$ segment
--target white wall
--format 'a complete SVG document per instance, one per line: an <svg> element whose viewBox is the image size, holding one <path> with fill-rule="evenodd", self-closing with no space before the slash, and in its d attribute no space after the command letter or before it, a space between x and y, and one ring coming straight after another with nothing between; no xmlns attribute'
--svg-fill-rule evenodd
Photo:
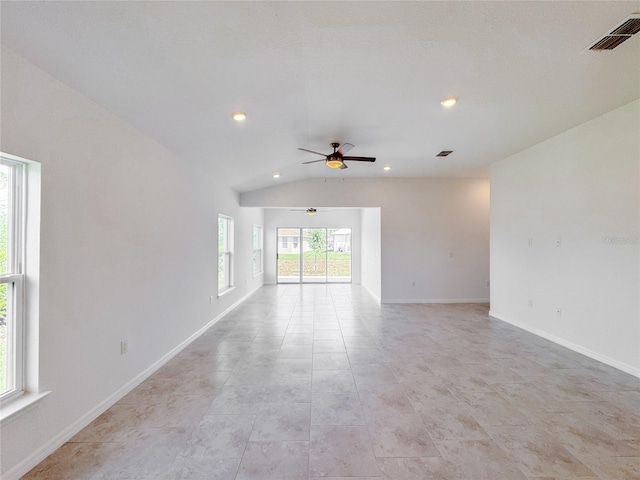
<svg viewBox="0 0 640 480"><path fill-rule="evenodd" d="M361 217L362 253L362 286L375 296L379 301L381 297L381 268L380 263L381 241L381 213L379 208L363 208Z"/></svg>
<svg viewBox="0 0 640 480"><path fill-rule="evenodd" d="M264 234L265 257L264 258L265 284L275 284L277 275L276 256L277 251L276 244L276 228L281 227L291 227L314 228L318 227L337 228L352 228L352 283L359 284L361 280L361 215L359 210L349 209L332 209L324 211L320 211L314 216L310 216L303 212L286 209L265 209L264 214L265 227Z"/></svg>
<svg viewBox="0 0 640 480"><path fill-rule="evenodd" d="M489 179L415 179L399 178L377 179L346 179L311 179L241 194L241 205L255 207L286 207L290 205L319 205L327 207L381 207L381 296L383 302L441 302L488 301L489 257Z"/></svg>
<svg viewBox="0 0 640 480"><path fill-rule="evenodd" d="M158 144L7 49L2 48L2 151L42 163L42 209L40 267L39 388L53 392L34 408L1 424L2 474L15 475L31 465L105 407L166 354L252 290L260 286L263 277L251 277L252 224L263 222L261 209L240 209L237 194L217 182L214 174L184 163ZM237 290L217 300L217 213L232 215L235 220ZM129 339L129 354L120 356L120 340Z"/></svg>
<svg viewBox="0 0 640 480"><path fill-rule="evenodd" d="M493 165L491 171L491 314L629 372L640 375L640 312L639 247L638 243L640 208L640 101L635 101ZM561 316L557 316L557 308L562 308ZM532 239L533 245L528 247L528 239Z"/></svg>

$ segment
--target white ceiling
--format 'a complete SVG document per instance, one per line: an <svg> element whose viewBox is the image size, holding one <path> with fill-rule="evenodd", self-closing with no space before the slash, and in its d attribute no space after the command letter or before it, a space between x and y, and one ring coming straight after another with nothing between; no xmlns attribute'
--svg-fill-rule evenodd
<svg viewBox="0 0 640 480"><path fill-rule="evenodd" d="M640 11L640 2L605 1L585 2L452 2L122 2L1 2L2 43L155 139L186 160L222 168L229 184L240 192L309 177L330 176L487 176L488 165L563 131L640 97L640 34L613 51L602 53L584 51L585 47L631 13ZM376 164L352 163L347 171L330 170L322 163L300 165L304 161L320 158L297 150L297 146L328 153L332 141L355 143L350 155L377 156ZM449 94L459 97L459 105L448 111L439 102ZM229 115L236 110L248 112L245 124L233 123ZM434 157L442 149L455 150L447 159ZM392 172L384 173L383 165L392 165ZM278 181L271 177L276 171L282 174Z"/></svg>

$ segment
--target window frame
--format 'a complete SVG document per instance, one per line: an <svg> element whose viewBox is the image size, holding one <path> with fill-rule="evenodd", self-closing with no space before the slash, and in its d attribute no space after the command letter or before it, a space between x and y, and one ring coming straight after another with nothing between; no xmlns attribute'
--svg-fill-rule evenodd
<svg viewBox="0 0 640 480"><path fill-rule="evenodd" d="M253 249L252 264L252 272L254 278L264 273L264 265L263 254L264 250L263 235L263 227L260 225L255 225L254 223L252 233L252 245ZM259 260L260 261L256 262L256 255L258 255ZM257 233L257 246L256 243L256 231Z"/></svg>
<svg viewBox="0 0 640 480"><path fill-rule="evenodd" d="M233 233L234 225L233 218L219 213L218 218L218 272L220 272L220 265L223 264L223 271L222 282L220 282L220 274L218 274L218 297L234 289L234 267L233 244L234 240ZM221 246L220 239L220 229L221 221L225 222L225 230L224 239Z"/></svg>
<svg viewBox="0 0 640 480"><path fill-rule="evenodd" d="M25 326L24 303L25 299L24 290L25 279L24 264L25 247L26 207L26 163L10 159L4 154L0 154L0 164L5 165L11 168L8 178L9 190L7 210L8 218L6 273L0 273L0 284L7 284L6 299L7 310L6 325L6 344L5 348L6 364L6 381L7 388L4 392L0 392L0 405L4 405L8 402L22 396L25 392Z"/></svg>

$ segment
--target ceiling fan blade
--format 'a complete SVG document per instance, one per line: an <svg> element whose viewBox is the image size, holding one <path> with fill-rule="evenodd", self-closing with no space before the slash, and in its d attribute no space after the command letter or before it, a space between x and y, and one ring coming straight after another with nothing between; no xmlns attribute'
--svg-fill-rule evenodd
<svg viewBox="0 0 640 480"><path fill-rule="evenodd" d="M303 148L298 148L298 150L305 151L311 153L313 153L325 157L328 155L321 153L317 152Z"/></svg>
<svg viewBox="0 0 640 480"><path fill-rule="evenodd" d="M358 161L371 162L375 162L377 158L373 157L362 157L348 156L344 156L342 161Z"/></svg>
<svg viewBox="0 0 640 480"><path fill-rule="evenodd" d="M309 164L313 163L326 161L326 159L321 159L313 161L302 162L302 164Z"/></svg>
<svg viewBox="0 0 640 480"><path fill-rule="evenodd" d="M354 145L349 143L345 143L341 145L338 151L339 153L343 155L350 151L353 147L354 149Z"/></svg>
<svg viewBox="0 0 640 480"><path fill-rule="evenodd" d="M348 167L345 163L342 163L341 167L340 165L340 169L347 169Z"/></svg>

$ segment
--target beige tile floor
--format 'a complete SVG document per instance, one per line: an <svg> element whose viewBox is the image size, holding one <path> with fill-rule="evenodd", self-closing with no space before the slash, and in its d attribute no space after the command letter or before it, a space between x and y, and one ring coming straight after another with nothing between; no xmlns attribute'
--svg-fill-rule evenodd
<svg viewBox="0 0 640 480"><path fill-rule="evenodd" d="M295 479L492 480L640 479L640 380L489 317L487 305L377 305L363 289L353 285L266 286L215 325L170 362L30 472L24 479L140 480Z"/></svg>

